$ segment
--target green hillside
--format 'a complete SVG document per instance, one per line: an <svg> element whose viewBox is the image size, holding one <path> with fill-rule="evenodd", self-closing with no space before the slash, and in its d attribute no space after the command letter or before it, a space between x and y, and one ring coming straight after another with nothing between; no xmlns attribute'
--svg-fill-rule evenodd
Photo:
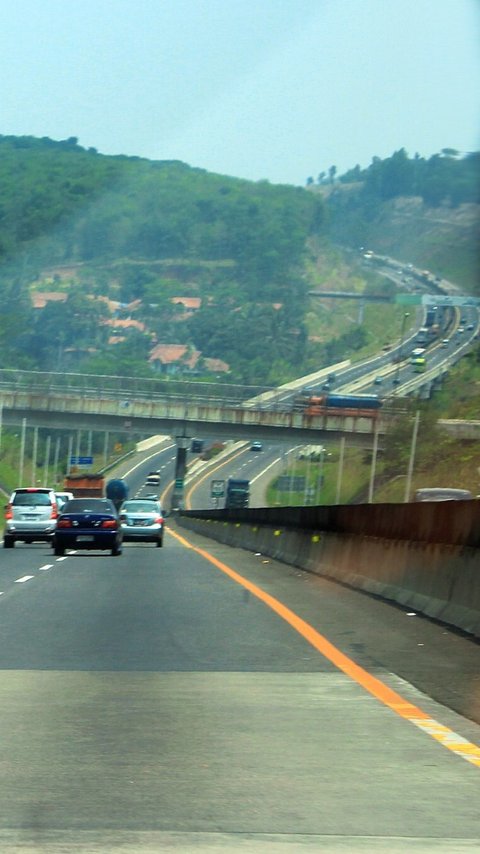
<svg viewBox="0 0 480 854"><path fill-rule="evenodd" d="M467 292L480 294L480 153L476 152L462 157L450 148L425 160L417 154L411 159L403 148L384 160L374 157L370 166L363 171L357 166L335 180L329 180L322 176L319 185L309 184L310 188L326 198L329 217L329 235L335 242L352 247L367 246L381 254L385 254L430 270L463 286Z"/></svg>
<svg viewBox="0 0 480 854"><path fill-rule="evenodd" d="M372 271L362 269L347 250L364 244L444 274L474 293L478 287L478 208L474 182L478 172L478 156L462 159L453 154L410 160L402 151L363 170L355 169L337 179L333 176L305 189L244 180L212 174L176 161L151 161L134 157L100 155L95 149L84 150L75 138L60 140L0 136L0 293L4 307L0 319L0 357L4 367L150 376L161 370L204 380L276 385L344 358L357 358L375 351L380 343L398 337L400 313L390 306L368 306L361 323L356 303L310 299L308 290L385 291L394 289ZM156 346L183 348L183 355L174 365L151 361Z"/></svg>

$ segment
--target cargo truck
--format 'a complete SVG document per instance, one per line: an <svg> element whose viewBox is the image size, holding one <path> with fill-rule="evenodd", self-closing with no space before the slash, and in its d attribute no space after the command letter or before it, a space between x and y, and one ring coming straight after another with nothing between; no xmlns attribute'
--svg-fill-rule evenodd
<svg viewBox="0 0 480 854"><path fill-rule="evenodd" d="M66 476L64 480L64 491L73 493L73 497L103 497L105 481L103 474L85 473L80 474L71 474Z"/></svg>
<svg viewBox="0 0 480 854"><path fill-rule="evenodd" d="M227 481L225 508L244 508L249 506L249 491L250 483L247 479L229 478Z"/></svg>

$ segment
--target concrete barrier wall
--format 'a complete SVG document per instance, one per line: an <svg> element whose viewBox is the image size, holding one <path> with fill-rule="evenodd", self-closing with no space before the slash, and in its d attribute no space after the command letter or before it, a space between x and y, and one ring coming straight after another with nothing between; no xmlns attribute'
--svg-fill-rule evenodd
<svg viewBox="0 0 480 854"><path fill-rule="evenodd" d="M372 536L350 531L303 530L262 524L253 519L245 521L215 517L214 513L191 511L178 517L179 525L229 545L257 552L393 601L455 626L476 636L480 636L480 548L458 543L444 543ZM322 509L351 510L356 508L318 508ZM389 505L392 513L397 505ZM422 507L422 515L429 515ZM458 509L459 519L464 517ZM312 511L317 508L301 508ZM375 509L369 506L370 514Z"/></svg>

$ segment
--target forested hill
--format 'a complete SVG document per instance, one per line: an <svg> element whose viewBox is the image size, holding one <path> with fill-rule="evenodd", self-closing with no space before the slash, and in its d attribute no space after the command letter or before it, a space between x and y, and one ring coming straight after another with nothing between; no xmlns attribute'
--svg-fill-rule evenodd
<svg viewBox="0 0 480 854"><path fill-rule="evenodd" d="M330 235L335 242L357 247L362 245L432 270L463 285L468 291L480 293L480 151L462 155L451 148L425 159L417 154L411 158L403 148L384 159L374 157L369 167L362 169L358 165L338 177L334 166L327 173L321 172L316 183L311 177L306 184L326 199L329 213Z"/></svg>
<svg viewBox="0 0 480 854"><path fill-rule="evenodd" d="M248 381L271 381L286 374L304 359L306 334L303 326L308 286L302 274L308 237L322 232L324 203L303 188L248 181L209 173L177 161L152 161L134 157L101 155L94 149L82 149L75 137L60 142L44 138L0 136L0 290L4 313L0 321L0 355L4 364L51 369L60 348L45 341L47 316L56 314L56 327L65 336L75 332L77 351L103 351L105 343L97 331L88 332L86 318L90 316L90 326L98 324L88 306L74 305L89 295L130 303L137 299L149 306L149 343L184 343L201 350L204 357L223 359L231 366L233 378ZM194 320L171 317L171 298L176 296L201 298L205 312ZM70 310L57 303L31 315L32 289L67 292ZM90 365L71 356L69 368L88 370ZM148 365L145 335L138 347L143 365ZM112 373L114 357L94 366ZM74 321L81 313L85 321L77 330ZM14 333L8 316L17 318ZM115 348L117 370L121 348ZM70 278L57 271L71 269Z"/></svg>
<svg viewBox="0 0 480 854"><path fill-rule="evenodd" d="M93 149L84 150L74 138L59 142L44 138L0 136L0 183L1 189L0 258L14 257L23 248L32 249L51 264L114 259L125 257L141 259L181 258L235 261L244 276L260 275L268 281L300 261L308 234L319 227L322 216L322 201L314 199L301 188L271 185L267 182L253 182L212 174L176 161L152 161L133 157L100 155Z"/></svg>

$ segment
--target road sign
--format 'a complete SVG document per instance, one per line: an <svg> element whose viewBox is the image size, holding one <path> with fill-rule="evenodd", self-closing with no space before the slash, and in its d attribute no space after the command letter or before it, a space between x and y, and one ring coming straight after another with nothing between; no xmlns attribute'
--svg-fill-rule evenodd
<svg viewBox="0 0 480 854"><path fill-rule="evenodd" d="M70 465L73 466L73 465L88 466L93 464L93 456L70 456Z"/></svg>
<svg viewBox="0 0 480 854"><path fill-rule="evenodd" d="M181 478L177 478L175 481L175 490L182 490L184 485L184 480Z"/></svg>
<svg viewBox="0 0 480 854"><path fill-rule="evenodd" d="M470 307L480 307L480 298L468 296L459 296L428 294L397 294L395 299L396 304L404 305L443 306Z"/></svg>
<svg viewBox="0 0 480 854"><path fill-rule="evenodd" d="M225 493L225 480L215 480L215 479L211 481L211 498L220 497L224 497Z"/></svg>
<svg viewBox="0 0 480 854"><path fill-rule="evenodd" d="M292 491L296 492L304 490L306 485L306 478L303 476L285 474L279 476L274 487L279 491Z"/></svg>

